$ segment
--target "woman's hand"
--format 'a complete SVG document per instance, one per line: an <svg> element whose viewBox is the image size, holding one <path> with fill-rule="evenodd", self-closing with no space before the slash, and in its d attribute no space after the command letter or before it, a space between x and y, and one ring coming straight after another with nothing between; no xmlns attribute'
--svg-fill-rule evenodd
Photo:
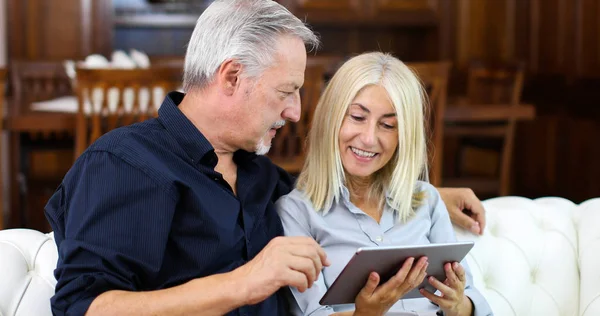
<svg viewBox="0 0 600 316"><path fill-rule="evenodd" d="M378 287L380 280L379 274L372 272L365 285L355 300L355 311L354 315L383 315L402 297L407 293L421 284L425 277L428 264L426 257L422 257L415 263L415 259L411 257L406 260L398 272L384 284Z"/></svg>
<svg viewBox="0 0 600 316"><path fill-rule="evenodd" d="M421 294L439 306L444 312L446 316L454 316L471 315L473 308L472 302L470 300L464 293L466 282L465 270L457 261L451 264L447 262L444 266L446 274L446 279L443 283L431 276L428 281L432 285L441 292L441 296L438 296L426 290L422 289L420 290Z"/></svg>

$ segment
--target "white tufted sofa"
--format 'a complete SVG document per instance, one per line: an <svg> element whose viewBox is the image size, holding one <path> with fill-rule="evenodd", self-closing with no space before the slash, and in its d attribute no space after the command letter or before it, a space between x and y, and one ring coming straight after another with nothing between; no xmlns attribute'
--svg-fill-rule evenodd
<svg viewBox="0 0 600 316"><path fill-rule="evenodd" d="M473 240L477 243L468 255L467 260L473 272L475 285L482 291L496 315L568 316L600 316L600 198L590 200L578 205L561 198L542 198L534 200L517 197L502 197L484 201L487 214L487 225L484 235L480 237L456 229L459 240Z"/></svg>
<svg viewBox="0 0 600 316"><path fill-rule="evenodd" d="M473 240L477 243L467 258L473 273L476 285L487 299L497 316L556 316L600 316L600 198L589 200L579 205L560 198L544 198L533 200L516 197L502 197L484 201L487 212L487 227L484 236L474 236L457 228L457 234L460 240ZM56 283L52 273L57 260L57 250L51 235L31 230L18 229L0 231L0 316L23 315L51 315L49 301Z"/></svg>

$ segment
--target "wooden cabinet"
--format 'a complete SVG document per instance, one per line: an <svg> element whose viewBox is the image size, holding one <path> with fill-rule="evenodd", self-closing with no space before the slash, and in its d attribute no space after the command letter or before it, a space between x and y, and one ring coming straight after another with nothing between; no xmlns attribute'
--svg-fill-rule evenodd
<svg viewBox="0 0 600 316"><path fill-rule="evenodd" d="M308 23L322 25L339 25L343 24L376 25L388 24L397 25L428 25L435 24L437 20L436 18L437 4L439 0L330 0L326 1L320 0L289 0L280 2L287 7L297 16L306 19Z"/></svg>

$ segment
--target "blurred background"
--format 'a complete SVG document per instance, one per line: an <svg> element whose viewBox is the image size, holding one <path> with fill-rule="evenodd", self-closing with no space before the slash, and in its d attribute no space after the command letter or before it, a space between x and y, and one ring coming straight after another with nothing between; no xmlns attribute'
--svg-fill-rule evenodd
<svg viewBox="0 0 600 316"><path fill-rule="evenodd" d="M323 44L318 52L310 54L305 85L302 91L303 120L297 124L288 124L274 141L271 159L291 172L297 173L302 164L304 136L310 124L311 112L325 83L341 62L358 53L375 50L390 52L409 64L421 78L429 94L432 114L429 118L431 181L438 186L470 187L483 199L504 195L516 195L528 197L561 196L578 203L600 195L600 11L600 0L280 0L282 4L312 27L321 37ZM48 232L49 227L43 214L43 207L79 154L94 139L111 128L145 118L156 112L140 114L147 107L131 105L145 98L147 104L160 103L160 97L150 90L141 90L158 86L167 91L166 77L180 79L186 45L198 17L211 1L191 0L0 0L0 87L5 87L5 98L0 100L3 109L1 148L1 178L0 228L26 227ZM80 105L90 101L102 104L98 109ZM104 97L97 100L89 94L94 88ZM121 119L131 113L127 108L139 114L134 118Z"/></svg>

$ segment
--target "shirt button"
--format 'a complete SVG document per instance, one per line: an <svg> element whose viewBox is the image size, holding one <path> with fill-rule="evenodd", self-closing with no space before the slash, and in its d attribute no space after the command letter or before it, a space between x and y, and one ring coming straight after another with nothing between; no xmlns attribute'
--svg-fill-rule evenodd
<svg viewBox="0 0 600 316"><path fill-rule="evenodd" d="M383 236L377 236L376 239L377 242L382 242L383 240Z"/></svg>

